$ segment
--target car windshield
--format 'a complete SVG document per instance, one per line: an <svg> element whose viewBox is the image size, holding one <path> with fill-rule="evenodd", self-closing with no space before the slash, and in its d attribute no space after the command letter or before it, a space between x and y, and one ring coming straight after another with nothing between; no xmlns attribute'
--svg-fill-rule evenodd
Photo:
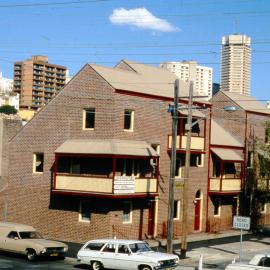
<svg viewBox="0 0 270 270"><path fill-rule="evenodd" d="M20 238L23 239L40 239L42 238L41 234L35 231L26 231L22 232L19 232Z"/></svg>
<svg viewBox="0 0 270 270"><path fill-rule="evenodd" d="M152 251L150 247L149 248L148 244L144 243L133 243L135 244L130 244L129 246L131 250L133 253L146 252Z"/></svg>

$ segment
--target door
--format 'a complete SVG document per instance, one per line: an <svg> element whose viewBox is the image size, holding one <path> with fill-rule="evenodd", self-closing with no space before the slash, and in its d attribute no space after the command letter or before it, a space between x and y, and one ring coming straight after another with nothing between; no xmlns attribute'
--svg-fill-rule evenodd
<svg viewBox="0 0 270 270"><path fill-rule="evenodd" d="M149 237L153 237L154 233L155 221L155 203L157 203L153 200L154 201L149 201L148 206L149 204L148 213L148 235Z"/></svg>
<svg viewBox="0 0 270 270"><path fill-rule="evenodd" d="M194 203L195 205L195 210L194 225L194 230L196 231L200 230L200 218L201 214L200 216L201 206L201 200L199 199L195 199Z"/></svg>
<svg viewBox="0 0 270 270"><path fill-rule="evenodd" d="M104 268L117 269L116 260L116 244L111 243L107 243L103 248L100 253L100 257L101 261L103 264Z"/></svg>

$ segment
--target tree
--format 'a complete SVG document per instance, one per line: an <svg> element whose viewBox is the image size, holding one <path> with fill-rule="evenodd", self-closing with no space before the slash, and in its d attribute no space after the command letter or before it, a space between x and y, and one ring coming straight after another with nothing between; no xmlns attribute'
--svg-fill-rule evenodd
<svg viewBox="0 0 270 270"><path fill-rule="evenodd" d="M250 174L250 182L251 192L250 196L251 200L251 213L253 226L256 227L259 220L261 216L262 207L265 203L270 201L270 187L269 182L270 184L270 122L266 122L265 129L265 141L263 142L257 139L258 138L253 138L253 163L252 170Z"/></svg>
<svg viewBox="0 0 270 270"><path fill-rule="evenodd" d="M17 111L14 106L7 105L3 105L1 106L0 107L0 113L8 114L8 115L12 114L16 114L17 112Z"/></svg>

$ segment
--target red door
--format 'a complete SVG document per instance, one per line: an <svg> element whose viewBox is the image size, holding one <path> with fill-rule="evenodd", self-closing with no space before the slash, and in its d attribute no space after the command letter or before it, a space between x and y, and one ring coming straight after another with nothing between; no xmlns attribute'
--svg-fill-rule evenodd
<svg viewBox="0 0 270 270"><path fill-rule="evenodd" d="M155 201L151 201L149 202L148 219L148 236L151 237L154 235L155 218Z"/></svg>
<svg viewBox="0 0 270 270"><path fill-rule="evenodd" d="M194 225L194 230L196 231L200 230L200 214L201 204L201 200L195 200L195 210Z"/></svg>

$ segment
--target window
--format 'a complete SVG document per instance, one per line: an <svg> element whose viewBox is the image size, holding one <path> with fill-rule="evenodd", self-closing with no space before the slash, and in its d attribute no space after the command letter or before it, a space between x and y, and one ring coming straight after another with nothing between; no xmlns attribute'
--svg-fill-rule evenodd
<svg viewBox="0 0 270 270"><path fill-rule="evenodd" d="M79 221L82 222L90 222L91 216L90 206L88 201L81 201L80 206Z"/></svg>
<svg viewBox="0 0 270 270"><path fill-rule="evenodd" d="M253 165L254 155L253 151L248 151L248 155L247 166L249 168L253 168Z"/></svg>
<svg viewBox="0 0 270 270"><path fill-rule="evenodd" d="M130 253L128 248L127 245L119 244L118 247L118 253L125 254L129 254Z"/></svg>
<svg viewBox="0 0 270 270"><path fill-rule="evenodd" d="M180 218L180 200L174 200L174 215L173 213L174 220L179 220Z"/></svg>
<svg viewBox="0 0 270 270"><path fill-rule="evenodd" d="M147 177L152 177L154 170L152 164L150 164L150 160L148 159L117 159L116 166L116 175L119 176L127 176L142 177L140 178Z"/></svg>
<svg viewBox="0 0 270 270"><path fill-rule="evenodd" d="M260 213L266 213L266 204L267 206L266 201L263 197L263 199L260 199L259 203L259 207Z"/></svg>
<svg viewBox="0 0 270 270"><path fill-rule="evenodd" d="M203 154L191 154L190 159L190 166L193 167L203 167Z"/></svg>
<svg viewBox="0 0 270 270"><path fill-rule="evenodd" d="M44 161L44 154L42 153L34 153L33 158L33 172L36 173L43 173Z"/></svg>
<svg viewBox="0 0 270 270"><path fill-rule="evenodd" d="M134 121L134 111L132 110L125 110L124 113L124 130L127 131L133 131Z"/></svg>
<svg viewBox="0 0 270 270"><path fill-rule="evenodd" d="M221 202L221 200L220 199L216 199L213 201L214 211L214 216L220 216Z"/></svg>
<svg viewBox="0 0 270 270"><path fill-rule="evenodd" d="M104 243L89 243L85 248L85 249L99 251L104 245Z"/></svg>
<svg viewBox="0 0 270 270"><path fill-rule="evenodd" d="M108 243L104 248L102 251L104 252L115 253L116 249L116 245L114 244Z"/></svg>
<svg viewBox="0 0 270 270"><path fill-rule="evenodd" d="M16 238L14 237L19 238L18 233L15 231L11 231L7 236L9 238L14 239Z"/></svg>
<svg viewBox="0 0 270 270"><path fill-rule="evenodd" d="M123 223L132 223L132 203L130 202L124 202L123 211L123 219L122 217Z"/></svg>
<svg viewBox="0 0 270 270"><path fill-rule="evenodd" d="M88 109L84 109L83 114L83 129L94 129L95 125L95 108L86 108Z"/></svg>
<svg viewBox="0 0 270 270"><path fill-rule="evenodd" d="M270 258L266 256L262 258L259 263L258 266L266 267L270 267Z"/></svg>

